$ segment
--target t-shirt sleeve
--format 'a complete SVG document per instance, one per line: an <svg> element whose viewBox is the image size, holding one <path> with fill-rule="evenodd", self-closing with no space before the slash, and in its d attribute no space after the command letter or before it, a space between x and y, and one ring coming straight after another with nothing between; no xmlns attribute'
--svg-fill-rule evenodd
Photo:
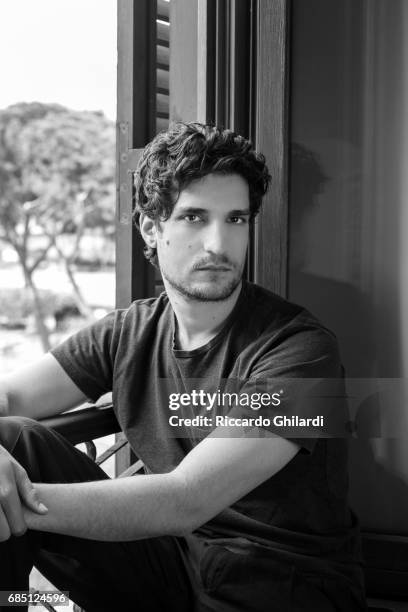
<svg viewBox="0 0 408 612"><path fill-rule="evenodd" d="M240 388L240 402L231 410L230 415L238 418L260 417L260 427L277 435L291 440L299 445L304 452L312 453L319 436L338 435L341 423L345 423L345 399L343 373L336 338L323 328L315 328L290 334L278 345L265 350L251 372L251 376ZM248 399L246 403L242 403L242 396ZM266 401L262 403L262 393ZM316 417L324 417L319 422Z"/></svg>
<svg viewBox="0 0 408 612"><path fill-rule="evenodd" d="M50 352L77 386L91 401L95 401L105 393L112 391L113 373L113 368L118 341L125 311L117 310L110 313L95 323L84 328L71 336L59 345L51 350Z"/></svg>

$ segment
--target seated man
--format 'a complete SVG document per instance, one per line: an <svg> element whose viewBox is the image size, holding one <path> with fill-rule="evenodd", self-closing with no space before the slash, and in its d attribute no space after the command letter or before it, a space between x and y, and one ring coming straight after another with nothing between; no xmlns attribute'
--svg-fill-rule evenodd
<svg viewBox="0 0 408 612"><path fill-rule="evenodd" d="M264 612L268 611L355 612L365 609L358 525L347 505L346 440L340 436L326 437L311 426L308 435L300 436L296 420L308 414L310 406L299 401L298 380L343 379L335 337L306 311L243 279L250 225L257 214L270 179L264 159L246 139L229 131L196 124L175 124L145 147L136 175L136 221L145 241L147 258L160 269L166 291L157 298L137 300L127 310L118 310L73 336L32 365L3 379L0 430L0 590L27 589L28 575L34 563L59 589L69 591L71 598L87 610ZM112 390L115 414L134 452L144 461L146 474L111 480L86 456L35 420L68 410L89 398L94 400ZM244 393L279 380L269 405L258 412L240 401ZM221 405L225 421L216 420L222 394L232 380L240 387L230 406ZM286 439L273 424L275 415L286 416L293 425Z"/></svg>

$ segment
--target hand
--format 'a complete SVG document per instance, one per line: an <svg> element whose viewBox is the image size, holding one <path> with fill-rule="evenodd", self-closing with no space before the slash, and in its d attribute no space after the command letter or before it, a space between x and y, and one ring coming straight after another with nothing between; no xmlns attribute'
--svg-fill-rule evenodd
<svg viewBox="0 0 408 612"><path fill-rule="evenodd" d="M45 506L38 498L37 492L29 479L25 470L12 456L4 447L0 446L0 541L5 541L12 535L22 535L27 530L27 526L23 512L23 504L32 511L38 514L44 514L49 511Z"/></svg>

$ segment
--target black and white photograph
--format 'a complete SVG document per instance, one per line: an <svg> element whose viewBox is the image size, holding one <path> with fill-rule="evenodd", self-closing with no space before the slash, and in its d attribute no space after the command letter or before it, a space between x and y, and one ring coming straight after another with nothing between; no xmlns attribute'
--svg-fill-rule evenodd
<svg viewBox="0 0 408 612"><path fill-rule="evenodd" d="M0 610L94 612L408 612L408 148L408 0L0 0Z"/></svg>

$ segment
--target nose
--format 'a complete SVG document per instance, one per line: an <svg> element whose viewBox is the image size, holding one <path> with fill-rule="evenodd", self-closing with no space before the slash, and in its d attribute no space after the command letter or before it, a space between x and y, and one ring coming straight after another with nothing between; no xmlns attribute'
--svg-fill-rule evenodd
<svg viewBox="0 0 408 612"><path fill-rule="evenodd" d="M208 225L206 229L205 233L203 237L203 247L206 252L215 254L217 255L224 254L226 249L227 243L226 231L225 224L219 222L215 222Z"/></svg>

